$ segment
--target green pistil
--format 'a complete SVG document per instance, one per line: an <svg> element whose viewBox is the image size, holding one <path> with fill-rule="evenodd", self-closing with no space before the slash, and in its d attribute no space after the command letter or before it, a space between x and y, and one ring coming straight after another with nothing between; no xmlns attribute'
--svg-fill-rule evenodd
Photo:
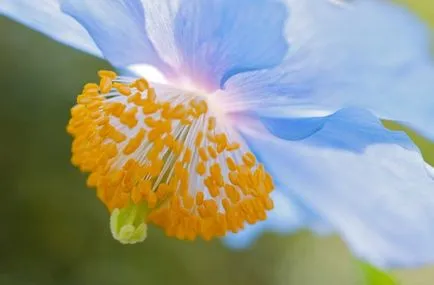
<svg viewBox="0 0 434 285"><path fill-rule="evenodd" d="M146 218L148 214L149 210L145 202L136 205L131 202L127 207L120 209L114 209L111 215L110 220L110 227L113 237L121 243L124 244L133 244L144 241L147 236L147 231Z"/></svg>

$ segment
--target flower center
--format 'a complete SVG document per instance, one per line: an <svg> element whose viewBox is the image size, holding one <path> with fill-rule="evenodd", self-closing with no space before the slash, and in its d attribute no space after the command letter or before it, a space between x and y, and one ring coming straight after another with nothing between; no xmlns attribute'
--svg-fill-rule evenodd
<svg viewBox="0 0 434 285"><path fill-rule="evenodd" d="M224 236L227 231L236 232L243 228L245 222L252 224L266 218L266 210L272 209L273 203L269 196L274 187L270 176L243 142L242 138L224 119L220 113L208 105L207 97L177 89L167 85L156 85L152 87L145 79L133 79L121 77L110 71L99 71L100 84L86 84L81 95L77 99L77 105L71 109L71 119L66 130L74 137L72 148L72 163L83 171L90 173L87 181L88 187L96 187L98 197L108 208L111 213L111 229L115 238L124 243L132 243L144 240L146 236L146 223L153 223L165 229L167 235L183 239L194 240L198 235L207 240L217 236Z"/></svg>

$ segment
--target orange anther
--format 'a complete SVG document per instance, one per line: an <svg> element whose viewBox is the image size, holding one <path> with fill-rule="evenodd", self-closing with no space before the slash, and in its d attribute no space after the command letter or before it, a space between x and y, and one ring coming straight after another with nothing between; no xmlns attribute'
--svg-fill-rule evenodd
<svg viewBox="0 0 434 285"><path fill-rule="evenodd" d="M107 70L101 70L99 71L98 72L98 76L102 78L105 77L107 77L113 80L117 77L117 74L115 72Z"/></svg>
<svg viewBox="0 0 434 285"><path fill-rule="evenodd" d="M116 82L114 84L113 82L113 87L117 89L118 92L122 95L127 96L131 95L131 91L129 87L123 84Z"/></svg>
<svg viewBox="0 0 434 285"><path fill-rule="evenodd" d="M106 94L107 93L111 90L112 86L112 79L109 77L105 76L101 78L99 87L102 94Z"/></svg>
<svg viewBox="0 0 434 285"><path fill-rule="evenodd" d="M141 78L139 79L134 82L134 86L141 92L142 92L149 88L149 83L143 78Z"/></svg>

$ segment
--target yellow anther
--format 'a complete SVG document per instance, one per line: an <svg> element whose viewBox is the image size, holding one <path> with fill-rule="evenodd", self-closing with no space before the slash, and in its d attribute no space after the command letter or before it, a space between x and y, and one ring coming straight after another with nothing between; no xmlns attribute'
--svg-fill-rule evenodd
<svg viewBox="0 0 434 285"><path fill-rule="evenodd" d="M148 151L147 155L146 153L146 158L150 161L154 161L158 158L160 153L159 152L156 148L152 147L150 151ZM151 165L151 169L154 169L156 168ZM157 171L159 170L158 168ZM151 171L153 170L149 170Z"/></svg>
<svg viewBox="0 0 434 285"><path fill-rule="evenodd" d="M239 170L237 177L238 179L238 185L242 190L246 190L247 192L248 184L248 173L243 173Z"/></svg>
<svg viewBox="0 0 434 285"><path fill-rule="evenodd" d="M113 87L117 89L118 92L122 95L127 96L131 95L131 90L128 86L121 83L115 82L114 84L113 82Z"/></svg>
<svg viewBox="0 0 434 285"><path fill-rule="evenodd" d="M164 183L163 183L158 186L158 188L156 194L159 200L161 200L165 198L170 192L171 194L171 190L170 186Z"/></svg>
<svg viewBox="0 0 434 285"><path fill-rule="evenodd" d="M115 72L107 70L101 70L99 71L98 72L98 76L102 78L105 77L107 77L113 80L117 77L117 74Z"/></svg>
<svg viewBox="0 0 434 285"><path fill-rule="evenodd" d="M184 198L183 196L183 204L186 209L191 209L193 207L194 203L194 198L192 196L188 195L187 194Z"/></svg>
<svg viewBox="0 0 434 285"><path fill-rule="evenodd" d="M144 119L144 123L149 127L152 128L156 127L158 122L152 117L147 117Z"/></svg>
<svg viewBox="0 0 434 285"><path fill-rule="evenodd" d="M113 171L109 176L111 185L117 185L121 182L124 177L125 173L124 171Z"/></svg>
<svg viewBox="0 0 434 285"><path fill-rule="evenodd" d="M192 125L192 120L187 119L183 118L180 120L180 121L182 125L188 126Z"/></svg>
<svg viewBox="0 0 434 285"><path fill-rule="evenodd" d="M189 179L190 175L188 171L187 170L184 172L184 176L181 178L180 179L179 193L184 196L185 195L187 195L189 188Z"/></svg>
<svg viewBox="0 0 434 285"><path fill-rule="evenodd" d="M109 77L105 76L101 78L99 87L102 94L106 94L107 93L111 90L112 86L112 79Z"/></svg>
<svg viewBox="0 0 434 285"><path fill-rule="evenodd" d="M137 105L141 106L143 103L142 97L141 93L137 92L136 93L128 97L127 102L136 104Z"/></svg>
<svg viewBox="0 0 434 285"><path fill-rule="evenodd" d="M229 173L228 177L231 183L235 185L238 185L239 183L238 174L235 172L233 171Z"/></svg>
<svg viewBox="0 0 434 285"><path fill-rule="evenodd" d="M133 154L131 153L135 152L142 143L145 136L145 131L144 129L140 129L136 136L130 140L122 152L126 155Z"/></svg>
<svg viewBox="0 0 434 285"><path fill-rule="evenodd" d="M134 107L126 111L125 110L119 118L121 123L126 125L130 128L132 128L136 126L138 122L135 116L136 116L137 111L137 107Z"/></svg>
<svg viewBox="0 0 434 285"><path fill-rule="evenodd" d="M87 105L87 109L90 111L96 111L104 104L100 101L94 101L88 104ZM102 114L99 111L97 112L98 116Z"/></svg>
<svg viewBox="0 0 434 285"><path fill-rule="evenodd" d="M106 150L105 150L108 157L108 158L112 158L116 156L118 154L117 145L116 143L110 143L106 145Z"/></svg>
<svg viewBox="0 0 434 285"><path fill-rule="evenodd" d="M184 154L183 160L182 162L186 164L190 163L192 155L192 153L190 149L188 148L186 148Z"/></svg>
<svg viewBox="0 0 434 285"><path fill-rule="evenodd" d="M121 193L118 195L114 196L110 203L109 208L112 209L119 208L123 208L127 206L129 198L129 195L125 193Z"/></svg>
<svg viewBox="0 0 434 285"><path fill-rule="evenodd" d="M239 193L234 186L227 184L224 186L225 192L227 196L233 204L239 202L240 198L240 194Z"/></svg>
<svg viewBox="0 0 434 285"><path fill-rule="evenodd" d="M179 179L177 177L173 176L170 180L169 185L174 192L178 187L179 181Z"/></svg>
<svg viewBox="0 0 434 285"><path fill-rule="evenodd" d="M148 207L151 209L155 208L155 207L157 203L158 199L155 193L151 191L152 192L149 192L147 197Z"/></svg>
<svg viewBox="0 0 434 285"><path fill-rule="evenodd" d="M147 99L152 102L155 101L156 97L155 89L153 88L149 88L147 91Z"/></svg>
<svg viewBox="0 0 434 285"><path fill-rule="evenodd" d="M157 122L156 128L162 133L170 133L172 130L172 125L170 120L161 120Z"/></svg>
<svg viewBox="0 0 434 285"><path fill-rule="evenodd" d="M175 163L174 167L174 171L175 175L177 178L181 179L184 175L185 170L182 164L179 161Z"/></svg>
<svg viewBox="0 0 434 285"><path fill-rule="evenodd" d="M183 148L183 144L177 140L175 140L172 147L172 151L177 155L179 155L181 152Z"/></svg>
<svg viewBox="0 0 434 285"><path fill-rule="evenodd" d="M208 159L208 157L207 152L205 148L201 147L202 148L199 148L198 152L200 157L203 161L207 161Z"/></svg>
<svg viewBox="0 0 434 285"><path fill-rule="evenodd" d="M222 133L221 134L217 134L215 137L215 140L217 144L227 144L227 138L226 134Z"/></svg>
<svg viewBox="0 0 434 285"><path fill-rule="evenodd" d="M142 193L140 191L139 187L136 186L135 188L134 186L131 192L131 198L134 204L138 204L142 201L143 197Z"/></svg>
<svg viewBox="0 0 434 285"><path fill-rule="evenodd" d="M209 145L207 148L209 155L214 159L218 158L217 157L217 153L213 147Z"/></svg>
<svg viewBox="0 0 434 285"><path fill-rule="evenodd" d="M155 102L150 101L147 99L148 100L144 100L141 104L143 113L146 115L152 114L158 111L159 107L160 106L154 103Z"/></svg>
<svg viewBox="0 0 434 285"><path fill-rule="evenodd" d="M149 88L149 83L143 78L141 78L137 80L133 83L133 87L135 87L141 92L143 92Z"/></svg>
<svg viewBox="0 0 434 285"><path fill-rule="evenodd" d="M224 198L222 201L222 205L225 210L226 211L230 211L232 207L231 208L231 204L229 200L230 199Z"/></svg>
<svg viewBox="0 0 434 285"><path fill-rule="evenodd" d="M162 132L161 134L160 130L156 129L152 129L148 134L148 140L152 142L157 140L161 139Z"/></svg>
<svg viewBox="0 0 434 285"><path fill-rule="evenodd" d="M265 175L264 184L268 193L272 191L273 188L274 190L274 184L271 176L267 173Z"/></svg>
<svg viewBox="0 0 434 285"><path fill-rule="evenodd" d="M218 185L223 186L223 178L221 172L221 168L219 164L215 163L210 168L210 173L212 178Z"/></svg>
<svg viewBox="0 0 434 285"><path fill-rule="evenodd" d="M179 211L180 207L180 200L178 196L173 196L170 202L172 210L175 211Z"/></svg>
<svg viewBox="0 0 434 285"><path fill-rule="evenodd" d="M230 157L228 157L227 156L226 161L228 167L231 171L235 171L237 168L235 161Z"/></svg>
<svg viewBox="0 0 434 285"><path fill-rule="evenodd" d="M207 101L201 100L194 104L193 108L194 108L198 116L199 116L208 112L208 106L206 102Z"/></svg>
<svg viewBox="0 0 434 285"><path fill-rule="evenodd" d="M204 204L204 206L208 212L209 216L215 216L217 214L218 208L216 201L212 200L205 200L203 204Z"/></svg>
<svg viewBox="0 0 434 285"><path fill-rule="evenodd" d="M252 153L248 152L249 153L245 153L242 158L243 162L249 167L253 167L254 166L256 162L256 158L255 157Z"/></svg>
<svg viewBox="0 0 434 285"><path fill-rule="evenodd" d="M93 102L93 98L89 97L85 95L79 95L77 98L77 103L80 104L84 104L82 105L88 104L92 102Z"/></svg>
<svg viewBox="0 0 434 285"><path fill-rule="evenodd" d="M190 100L189 103L190 109L189 107L188 114L195 118L197 118L201 115L199 113L198 115L197 108L197 102L194 100Z"/></svg>
<svg viewBox="0 0 434 285"><path fill-rule="evenodd" d="M203 139L204 134L203 133L202 131L199 131L196 136L195 141L195 147L198 148L199 148Z"/></svg>
<svg viewBox="0 0 434 285"><path fill-rule="evenodd" d="M216 139L214 135L211 133L207 133L207 135L206 135L208 140L213 143L216 143Z"/></svg>
<svg viewBox="0 0 434 285"><path fill-rule="evenodd" d="M104 110L107 114L111 114L117 117L120 117L125 109L127 107L123 104L118 102L110 102L105 104L104 105Z"/></svg>
<svg viewBox="0 0 434 285"><path fill-rule="evenodd" d="M154 148L159 152L161 152L163 150L164 146L164 142L160 139L159 139L155 141L154 140L153 148Z"/></svg>
<svg viewBox="0 0 434 285"><path fill-rule="evenodd" d="M111 125L106 124L101 128L100 128L98 132L99 136L104 138L109 136L110 133L113 128Z"/></svg>
<svg viewBox="0 0 434 285"><path fill-rule="evenodd" d="M196 108L198 104L196 100L190 100L189 103L190 107L195 108Z"/></svg>
<svg viewBox="0 0 434 285"><path fill-rule="evenodd" d="M178 106L177 104L173 110L172 109L171 115L172 119L177 119L182 121L183 120L187 120L187 115L188 117L187 110L184 106L185 105L179 104Z"/></svg>
<svg viewBox="0 0 434 285"><path fill-rule="evenodd" d="M214 117L209 117L208 122L208 127L207 127L209 131L214 130L216 126L216 118Z"/></svg>
<svg viewBox="0 0 434 285"><path fill-rule="evenodd" d="M263 164L258 164L258 166L255 171L254 174L254 175L258 182L259 181L260 181L264 175L265 172Z"/></svg>
<svg viewBox="0 0 434 285"><path fill-rule="evenodd" d="M94 93L98 93L99 89L99 86L97 84L93 83L88 83L86 84L85 84L83 89L83 93L87 93L89 92L93 94Z"/></svg>
<svg viewBox="0 0 434 285"><path fill-rule="evenodd" d="M177 105L171 110L171 114L170 115L172 119L181 119L185 117L186 115L186 110L184 106L180 104L178 105Z"/></svg>
<svg viewBox="0 0 434 285"><path fill-rule="evenodd" d="M169 102L164 102L161 107L162 110L161 115L164 119L170 119L171 111L171 107Z"/></svg>
<svg viewBox="0 0 434 285"><path fill-rule="evenodd" d="M175 141L172 135L170 134L166 134L163 140L164 143L167 147L172 148Z"/></svg>
<svg viewBox="0 0 434 285"><path fill-rule="evenodd" d="M204 200L204 193L200 191L196 193L196 205L200 206L201 205L203 204Z"/></svg>
<svg viewBox="0 0 434 285"><path fill-rule="evenodd" d="M227 145L227 136L224 134L220 134L216 136L217 150L218 153L220 153L224 151Z"/></svg>
<svg viewBox="0 0 434 285"><path fill-rule="evenodd" d="M89 187L93 187L97 186L99 180L101 176L100 173L96 172L94 172L90 174L87 180L87 186Z"/></svg>
<svg viewBox="0 0 434 285"><path fill-rule="evenodd" d="M274 208L274 203L272 199L270 197L266 196L261 196L261 202L262 202L264 207L266 208L264 209L270 210Z"/></svg>
<svg viewBox="0 0 434 285"><path fill-rule="evenodd" d="M209 215L207 210L203 207L198 207L200 208L197 208L199 214L201 218L207 218ZM201 231L204 232L204 230Z"/></svg>
<svg viewBox="0 0 434 285"><path fill-rule="evenodd" d="M196 167L196 171L200 176L201 174L201 176L205 174L206 170L205 164L203 162L199 162Z"/></svg>
<svg viewBox="0 0 434 285"><path fill-rule="evenodd" d="M122 167L124 171L128 171L133 170L138 167L138 163L137 161L133 159L129 159L124 165L123 167Z"/></svg>
<svg viewBox="0 0 434 285"><path fill-rule="evenodd" d="M212 186L211 184L209 188L208 186L208 190L211 196L214 198L220 195L219 187L216 185L212 184Z"/></svg>
<svg viewBox="0 0 434 285"><path fill-rule="evenodd" d="M120 143L126 140L126 136L122 133L118 131L113 128L112 127L108 133L108 137L115 141L115 142Z"/></svg>
<svg viewBox="0 0 434 285"><path fill-rule="evenodd" d="M213 181L212 177L208 177L206 178L205 178L203 182L207 189L208 188L209 188L213 186L214 185L214 181Z"/></svg>
<svg viewBox="0 0 434 285"><path fill-rule="evenodd" d="M86 112L86 107L82 105L75 105L75 106L71 108L70 113L72 117L79 116L80 116Z"/></svg>
<svg viewBox="0 0 434 285"><path fill-rule="evenodd" d="M151 190L152 184L151 186L151 181L147 180L142 180L144 181L139 182L138 186L139 190L142 195L142 196L146 198L149 194Z"/></svg>
<svg viewBox="0 0 434 285"><path fill-rule="evenodd" d="M176 230L176 235L175 233L176 238L180 239L184 239L185 237L185 232L184 227L183 227L180 225L178 225L178 228Z"/></svg>
<svg viewBox="0 0 434 285"><path fill-rule="evenodd" d="M225 150L232 151L236 150L240 148L240 144L238 143L230 143L232 144L228 144L226 148L227 149Z"/></svg>

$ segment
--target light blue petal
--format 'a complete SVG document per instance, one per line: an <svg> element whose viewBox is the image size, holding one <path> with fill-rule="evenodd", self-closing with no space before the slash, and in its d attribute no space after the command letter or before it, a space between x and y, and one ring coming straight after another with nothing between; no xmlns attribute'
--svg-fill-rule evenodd
<svg viewBox="0 0 434 285"><path fill-rule="evenodd" d="M381 118L399 121L416 129L425 135L434 139L434 129L431 124L434 120L434 64L430 51L430 31L419 19L409 11L391 1L366 0L362 1L338 1L346 4L338 5L326 0L287 0L291 10L291 14L287 36L291 49L284 64L273 70L240 75L227 82L227 88L233 94L231 99L236 105L251 109L262 109L270 106L267 111L276 115L290 115L307 111L319 111L331 113L344 107L355 107L366 108Z"/></svg>
<svg viewBox="0 0 434 285"><path fill-rule="evenodd" d="M157 68L161 71L167 73L171 73L171 68L162 60L148 37L146 26L144 10L140 0L84 0L80 1L68 0L59 0L63 11L77 20L89 33L97 45L101 50L105 58L110 61L114 66L123 67L134 64L149 64Z"/></svg>
<svg viewBox="0 0 434 285"><path fill-rule="evenodd" d="M182 68L193 80L203 88L214 90L223 86L227 79L237 73L271 67L280 63L287 51L287 44L283 34L285 20L287 19L287 9L285 5L273 0L211 0L207 1L199 0L184 0L181 4L175 20L175 39L182 58Z"/></svg>
<svg viewBox="0 0 434 285"><path fill-rule="evenodd" d="M298 140L308 138L302 142L316 146L332 147L343 150L348 150L354 152L363 152L365 148L373 144L396 144L412 150L417 150L412 141L408 139L407 135L403 132L391 132L384 129L377 119L372 116L369 112L363 109L355 108L345 108L331 115L323 117L305 118L285 118L267 117L261 116L260 119L269 132L276 136L285 140ZM309 137L320 131L321 137L318 133L315 137L309 138ZM323 128L332 123L334 127L327 127L325 131ZM345 137L340 137L343 130L345 131ZM361 136L360 134L369 133L369 136Z"/></svg>
<svg viewBox="0 0 434 285"><path fill-rule="evenodd" d="M56 40L63 43L74 47L85 52L87 52L96 56L102 57L101 52L87 32L82 26L69 16L64 14L60 9L60 5L58 0L42 0L38 1L20 0L2 0L0 6L0 14L9 17L34 29L39 31Z"/></svg>
<svg viewBox="0 0 434 285"><path fill-rule="evenodd" d="M354 109L347 109L339 112L328 119L320 130L306 139L297 141L285 140L281 134L287 126L282 122L280 129L274 127L273 134L265 128L260 120L244 119L244 123L239 125L240 130L249 145L279 185L287 185L286 189L281 190L298 199L315 212L335 229L349 245L356 256L380 267L414 266L434 261L434 182L418 150L404 134L384 129L379 121L370 112Z"/></svg>
<svg viewBox="0 0 434 285"><path fill-rule="evenodd" d="M310 136L321 129L329 118L329 116L323 117L296 118L295 117L285 118L286 117L279 118L263 116L262 115L261 120L270 132L275 133L280 137L287 140L298 140L303 139ZM286 125L284 129L281 128L282 125Z"/></svg>

